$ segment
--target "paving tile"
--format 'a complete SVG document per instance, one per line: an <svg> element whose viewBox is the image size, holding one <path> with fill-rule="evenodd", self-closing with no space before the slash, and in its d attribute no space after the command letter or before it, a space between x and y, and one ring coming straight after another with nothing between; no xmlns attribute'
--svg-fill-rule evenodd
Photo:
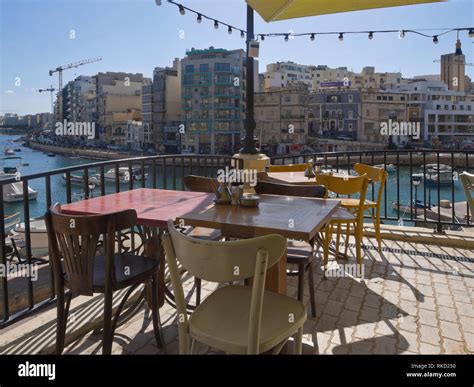
<svg viewBox="0 0 474 387"><path fill-rule="evenodd" d="M447 338L458 341L462 341L462 337L460 329L458 324L443 321L440 322L441 330L441 335L445 338Z"/></svg>
<svg viewBox="0 0 474 387"><path fill-rule="evenodd" d="M429 343L435 345L440 343L440 333L439 328L426 325L420 324L419 328L420 336L420 341L427 343Z"/></svg>
<svg viewBox="0 0 474 387"><path fill-rule="evenodd" d="M465 346L463 342L456 341L449 339L445 338L443 341L443 345L444 353L447 354L466 354L467 352Z"/></svg>
<svg viewBox="0 0 474 387"><path fill-rule="evenodd" d="M442 352L441 348L437 346L430 344L422 342L420 342L420 354L441 354Z"/></svg>

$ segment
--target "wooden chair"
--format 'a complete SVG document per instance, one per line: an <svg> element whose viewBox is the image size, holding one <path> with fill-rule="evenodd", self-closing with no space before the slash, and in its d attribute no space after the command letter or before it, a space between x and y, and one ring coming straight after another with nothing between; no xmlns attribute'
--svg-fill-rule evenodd
<svg viewBox="0 0 474 387"><path fill-rule="evenodd" d="M350 227L353 226L355 230L356 248L357 261L361 270L362 260L362 254L361 247L363 239L364 204L369 180L365 174L361 176L346 178L327 175L317 175L317 182L324 185L328 192L332 192L341 195L350 195L359 194L359 205L354 213L344 209L339 209L332 218L330 224L326 226L324 242L324 273L326 274L328 261L329 247L334 230L334 226L337 226L336 253L337 258L339 255L339 245L341 230L341 225L346 225L345 255L347 255L348 242L350 234Z"/></svg>
<svg viewBox="0 0 474 387"><path fill-rule="evenodd" d="M61 213L60 204L54 204L45 216L51 253L50 258L53 269L57 299L57 319L56 350L59 355L64 349L67 320L71 300L73 296L92 296L94 292L104 294L103 354L111 354L113 338L118 319L127 299L140 284L151 284L151 307L155 337L158 347L165 347L161 327L157 296L159 261L150 257L158 248L150 241L145 244L145 256L115 253L115 238L116 232L136 226L137 215L134 209L105 215L89 216L74 216ZM113 318L112 314L113 291L128 288ZM99 241L103 241L105 255L99 255L98 247ZM70 290L65 294L65 287Z"/></svg>
<svg viewBox="0 0 474 387"><path fill-rule="evenodd" d="M388 173L383 168L379 168L364 164L356 163L353 169L360 175L367 175L371 184L380 183L379 185L376 202L372 201L366 199L364 203L364 211L368 211L370 214L375 228L376 238L378 245L379 252L381 252L382 246L380 227L381 203L385 185L388 177ZM357 211L359 204L359 199L351 198L341 198L341 206L352 212ZM374 217L373 210L375 210L375 219Z"/></svg>
<svg viewBox="0 0 474 387"><path fill-rule="evenodd" d="M217 179L216 179L194 175L188 175L183 178L183 184L189 191L198 192L214 193L214 186L218 185Z"/></svg>
<svg viewBox="0 0 474 387"><path fill-rule="evenodd" d="M287 296L264 290L267 270L277 263L285 252L287 241L283 236L271 235L251 239L223 242L201 240L184 235L175 228L173 222L168 221L168 233L164 235L163 242L177 307L179 338L179 354L192 354L196 341L232 354L260 354L271 350L278 354L290 337L295 335L295 353L301 353L303 328L306 317L306 307L300 302ZM192 275L212 282L225 283L244 280L253 277L253 286L230 285L219 288L204 300L194 311L189 318L186 309L183 288L178 269L178 262ZM188 340L192 340L191 349Z"/></svg>
<svg viewBox="0 0 474 387"><path fill-rule="evenodd" d="M279 165L272 165L268 166L267 171L268 172L270 173L275 172L303 172L307 169L308 165L307 163L302 163L304 164L299 164Z"/></svg>
<svg viewBox="0 0 474 387"><path fill-rule="evenodd" d="M474 174L470 174L466 172L464 172L460 174L460 178L465 192L467 202L468 202L471 214L471 223L474 216L474 199L472 195L474 191ZM469 214L467 214L467 217L469 217Z"/></svg>
<svg viewBox="0 0 474 387"><path fill-rule="evenodd" d="M308 273L308 282L312 316L316 318L316 310L313 265L315 251L313 243L310 253L302 249L292 248L288 248L287 263L297 265L298 269L296 272L292 270L287 270L287 276L298 276L298 288L297 299L303 302L304 294L305 271ZM326 195L326 190L324 186L316 185L302 185L282 184L266 181L259 181L255 189L258 194L269 194L315 198L324 198Z"/></svg>

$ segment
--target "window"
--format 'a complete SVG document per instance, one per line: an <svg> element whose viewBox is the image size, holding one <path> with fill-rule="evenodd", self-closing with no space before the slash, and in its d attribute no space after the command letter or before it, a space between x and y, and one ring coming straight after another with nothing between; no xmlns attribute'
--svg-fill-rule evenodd
<svg viewBox="0 0 474 387"><path fill-rule="evenodd" d="M194 73L194 65L186 65L185 69L185 73L189 74L190 73Z"/></svg>
<svg viewBox="0 0 474 387"><path fill-rule="evenodd" d="M393 96L389 96L388 99L388 100L393 101Z"/></svg>
<svg viewBox="0 0 474 387"><path fill-rule="evenodd" d="M405 96L401 96L400 99L401 101L405 101Z"/></svg>
<svg viewBox="0 0 474 387"><path fill-rule="evenodd" d="M348 98L349 103L352 103L353 101L353 96L354 95L350 94L349 93Z"/></svg>
<svg viewBox="0 0 474 387"><path fill-rule="evenodd" d="M215 63L214 68L215 71L230 71L231 69L231 67L229 63Z"/></svg>
<svg viewBox="0 0 474 387"><path fill-rule="evenodd" d="M348 117L349 119L353 119L353 112L354 111L350 110L348 112ZM352 125L351 123L350 125Z"/></svg>
<svg viewBox="0 0 474 387"><path fill-rule="evenodd" d="M208 72L209 70L209 66L206 62L205 64L200 64L200 72Z"/></svg>
<svg viewBox="0 0 474 387"><path fill-rule="evenodd" d="M348 124L348 129L349 131L353 131L353 124L351 123ZM352 113L351 111L350 113Z"/></svg>
<svg viewBox="0 0 474 387"><path fill-rule="evenodd" d="M377 96L377 100L382 100L382 97L381 96Z"/></svg>

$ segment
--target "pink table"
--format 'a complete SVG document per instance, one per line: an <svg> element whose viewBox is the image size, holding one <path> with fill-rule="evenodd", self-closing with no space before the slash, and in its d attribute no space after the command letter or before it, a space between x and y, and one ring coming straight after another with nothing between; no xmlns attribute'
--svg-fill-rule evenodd
<svg viewBox="0 0 474 387"><path fill-rule="evenodd" d="M84 215L105 214L128 209L135 209L137 213L138 219L137 224L149 230L154 230L159 229L163 230L167 228L167 221L170 219L174 220L203 206L208 205L213 203L214 195L209 193L190 192L156 189L142 188L118 193L67 204L61 206L61 210L66 214ZM156 258L161 261L158 293L159 305L162 306L164 302L165 285L164 284L164 255L160 248ZM153 232L149 233L159 239L159 233Z"/></svg>

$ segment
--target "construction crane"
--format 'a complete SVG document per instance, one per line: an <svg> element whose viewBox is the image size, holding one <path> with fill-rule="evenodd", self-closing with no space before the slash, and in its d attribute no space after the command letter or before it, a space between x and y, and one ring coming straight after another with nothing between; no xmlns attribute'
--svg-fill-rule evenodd
<svg viewBox="0 0 474 387"><path fill-rule="evenodd" d="M53 94L55 90L56 92L56 89L52 87L54 86L52 85L51 84L50 88L44 88L46 89L40 88L39 91L38 89L39 93L46 92L50 91L51 101L51 117L50 119L52 123L53 119L54 111Z"/></svg>
<svg viewBox="0 0 474 387"><path fill-rule="evenodd" d="M88 64L102 60L101 56L95 58L82 60L77 62L64 65L48 71L50 76L57 72L59 77L59 90L58 105L59 117L59 121L62 121L62 85L63 81L62 76L63 71L68 69L75 68Z"/></svg>

